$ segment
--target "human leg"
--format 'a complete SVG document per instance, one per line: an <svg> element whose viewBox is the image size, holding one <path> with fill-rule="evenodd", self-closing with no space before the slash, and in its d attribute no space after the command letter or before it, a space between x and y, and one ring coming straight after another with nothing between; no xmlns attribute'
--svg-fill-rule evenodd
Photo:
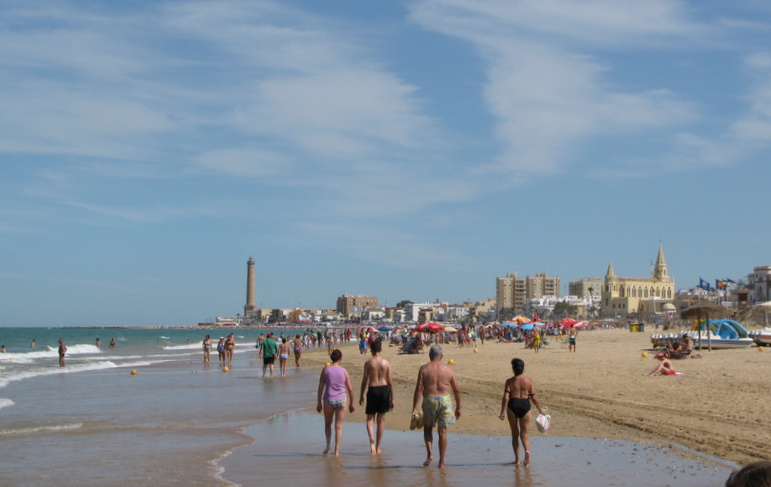
<svg viewBox="0 0 771 487"><path fill-rule="evenodd" d="M332 427L332 423L334 416L334 410L325 402L323 406L323 410L325 423L325 429L326 447L323 453L325 455L329 453L331 442Z"/></svg>
<svg viewBox="0 0 771 487"><path fill-rule="evenodd" d="M377 425L376 438L376 453L382 453L382 449L381 447L383 434L385 429L385 413L378 413L376 416Z"/></svg>
<svg viewBox="0 0 771 487"><path fill-rule="evenodd" d="M344 405L334 410L335 422L335 436L334 455L338 457L341 443L342 440L343 426L345 414L345 403Z"/></svg>
<svg viewBox="0 0 771 487"><path fill-rule="evenodd" d="M376 453L376 448L375 433L374 429L375 425L375 414L367 414L366 426L367 430L369 439L371 453Z"/></svg>
<svg viewBox="0 0 771 487"><path fill-rule="evenodd" d="M530 454L529 450L530 446L529 435L529 430L531 415L529 411L527 414L518 420L519 424L520 435L520 439L524 450L524 461L523 463L526 467L530 462Z"/></svg>
<svg viewBox="0 0 771 487"><path fill-rule="evenodd" d="M424 429L424 442L426 447L427 455L425 462L424 461L423 466L428 466L433 459L432 453L433 433L433 425L430 426L425 424Z"/></svg>
<svg viewBox="0 0 771 487"><path fill-rule="evenodd" d="M510 427L512 439L512 449L513 449L515 458L514 465L520 465L519 452L519 420L509 408L507 408L507 417Z"/></svg>
<svg viewBox="0 0 771 487"><path fill-rule="evenodd" d="M444 468L445 464L445 455L447 447L447 430L446 426L437 425L437 430L438 434L439 456L439 461L438 468Z"/></svg>

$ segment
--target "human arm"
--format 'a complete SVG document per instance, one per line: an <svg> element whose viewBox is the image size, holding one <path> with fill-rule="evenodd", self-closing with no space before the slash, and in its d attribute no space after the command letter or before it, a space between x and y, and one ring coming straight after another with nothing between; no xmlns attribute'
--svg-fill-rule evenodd
<svg viewBox="0 0 771 487"><path fill-rule="evenodd" d="M369 380L369 373L370 375L368 363L365 363L362 378L360 389L360 394L359 403L362 407L364 405L365 397L365 392L367 384Z"/></svg>
<svg viewBox="0 0 771 487"><path fill-rule="evenodd" d="M349 399L350 397L351 399L349 402L349 412L352 413L355 411L353 399L354 393L351 381L347 371L345 371L345 386L347 390Z"/></svg>
<svg viewBox="0 0 771 487"><path fill-rule="evenodd" d="M536 407L540 414L545 414L543 409L536 395L536 394L532 380L529 385L528 392L528 396L529 398L533 403Z"/></svg>
<svg viewBox="0 0 771 487"><path fill-rule="evenodd" d="M507 380L504 390L501 402L501 407L499 416L501 420L505 420L505 410L507 406L510 395L509 386L509 381Z"/></svg>
<svg viewBox="0 0 771 487"><path fill-rule="evenodd" d="M389 395L390 399L389 410L393 410L395 408L394 395L394 390L391 369L389 364L386 373L386 379L389 390Z"/></svg>
<svg viewBox="0 0 771 487"><path fill-rule="evenodd" d="M322 396L325 384L325 369L323 369L320 375L319 384L317 394L317 404L316 408L317 412L322 412Z"/></svg>
<svg viewBox="0 0 771 487"><path fill-rule="evenodd" d="M419 371L417 381L416 379L416 384L413 397L413 416L417 416L419 414L418 407L419 402L422 396L423 387L422 368Z"/></svg>
<svg viewBox="0 0 771 487"><path fill-rule="evenodd" d="M451 376L450 383L454 396L455 400L455 415L456 419L460 418L461 414L461 407L460 392L455 379L454 372Z"/></svg>

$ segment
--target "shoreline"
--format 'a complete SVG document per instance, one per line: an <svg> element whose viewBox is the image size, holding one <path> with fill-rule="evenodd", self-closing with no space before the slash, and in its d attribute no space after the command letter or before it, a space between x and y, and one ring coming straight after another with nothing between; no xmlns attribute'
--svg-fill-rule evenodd
<svg viewBox="0 0 771 487"><path fill-rule="evenodd" d="M707 352L702 359L673 360L675 368L684 372L682 376L646 376L657 362L641 355L651 350L650 333L631 333L627 330L594 330L579 333L577 353L568 353L566 344L551 343L538 353L525 349L522 343L478 343L476 349L444 343L444 361L452 360L463 399L463 415L451 428L451 432L483 436L510 436L508 423L498 418L504 381L512 375L509 362L515 356L526 361L525 375L533 379L542 404L548 408L553 420L548 436L610 439L659 444L664 447L674 443L708 456L741 464L764 459L771 436L763 420L766 409L765 380L755 372L771 361L771 354L758 353L756 348ZM386 416L386 428L408 432L415 380L419 366L428 361L427 353L412 355L396 354L396 347L384 346L382 355L392 363L396 408ZM336 345L344 351L343 365L349 372L354 390L356 412L347 416L345 421L364 422L363 408L358 404L362 365L371 354L360 355L355 343ZM327 360L326 349L305 349L300 365L319 372ZM724 409L726 397L732 402L729 410ZM541 436L533 426L531 436Z"/></svg>

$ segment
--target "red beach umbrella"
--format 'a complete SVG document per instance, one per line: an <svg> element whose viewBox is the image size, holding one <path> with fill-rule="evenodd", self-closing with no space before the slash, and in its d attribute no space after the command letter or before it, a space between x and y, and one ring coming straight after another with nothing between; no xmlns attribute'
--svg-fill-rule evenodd
<svg viewBox="0 0 771 487"><path fill-rule="evenodd" d="M425 331L435 333L444 331L444 327L438 323L432 322L425 322L418 325L413 329L416 331Z"/></svg>

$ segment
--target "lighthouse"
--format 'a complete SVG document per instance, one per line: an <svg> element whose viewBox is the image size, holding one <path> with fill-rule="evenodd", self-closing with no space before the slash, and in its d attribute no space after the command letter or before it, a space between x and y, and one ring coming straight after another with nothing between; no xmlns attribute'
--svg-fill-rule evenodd
<svg viewBox="0 0 771 487"><path fill-rule="evenodd" d="M246 304L244 307L244 317L248 317L256 315L255 294L255 263L252 257L250 257L247 263L247 277L246 300Z"/></svg>

